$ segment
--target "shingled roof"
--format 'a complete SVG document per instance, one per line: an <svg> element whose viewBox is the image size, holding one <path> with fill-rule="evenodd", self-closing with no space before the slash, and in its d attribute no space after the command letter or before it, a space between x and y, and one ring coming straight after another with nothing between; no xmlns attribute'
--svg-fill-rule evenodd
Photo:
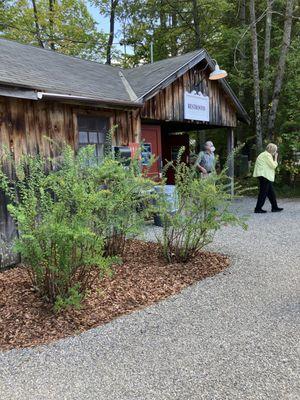
<svg viewBox="0 0 300 400"><path fill-rule="evenodd" d="M25 45L9 40L0 39L0 82L6 84L63 94L83 96L90 97L96 99L117 100L130 101L129 95L125 89L119 74L120 68L114 67L64 55L56 52L29 45Z"/></svg>
<svg viewBox="0 0 300 400"><path fill-rule="evenodd" d="M130 83L135 93L137 94L138 98L142 98L157 85L161 82L165 81L171 74L181 69L185 65L195 58L197 57L198 62L204 58L204 50L197 50L185 54L155 62L151 64L147 64L137 67L130 69L124 70L124 74Z"/></svg>
<svg viewBox="0 0 300 400"><path fill-rule="evenodd" d="M29 89L44 94L75 97L93 101L139 106L156 91L170 83L180 75L197 63L205 58L213 69L213 63L205 50L198 50L178 56L130 69L124 69L65 55L52 51L29 45L21 44L17 42L5 39L0 39L0 84L2 88L1 95L8 95L12 93L10 87L24 88L19 97L25 96L24 91ZM246 121L248 117L246 112L224 79L221 84L236 106L239 118Z"/></svg>

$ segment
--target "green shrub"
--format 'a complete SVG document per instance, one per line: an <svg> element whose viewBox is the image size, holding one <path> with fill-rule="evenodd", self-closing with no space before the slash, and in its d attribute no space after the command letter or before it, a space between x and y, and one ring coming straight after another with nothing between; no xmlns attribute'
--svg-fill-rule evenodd
<svg viewBox="0 0 300 400"><path fill-rule="evenodd" d="M97 211L98 218L97 223L97 231L99 235L105 238L105 254L108 256L123 256L125 243L126 239L134 237L140 233L146 219L150 213L151 205L153 182L141 174L138 174L139 168L137 168L138 160L132 160L129 166L124 168L117 160L107 157L103 162L97 172L97 181L102 189L103 196L102 201L99 205Z"/></svg>
<svg viewBox="0 0 300 400"><path fill-rule="evenodd" d="M280 157L279 164L277 171L278 176L276 180L282 185L290 184L295 186L300 174L300 140L299 121L287 121L281 128L282 132L278 138L279 148L279 153Z"/></svg>
<svg viewBox="0 0 300 400"><path fill-rule="evenodd" d="M205 246L211 242L216 231L225 225L234 225L238 224L246 227L244 220L229 211L232 196L228 193L228 179L226 176L226 171L222 171L220 175L211 174L206 178L201 179L195 169L188 166L178 160L176 164L170 162L167 168L174 168L175 172L176 199L175 201L177 212L170 213L168 205L163 196L159 199L158 205L160 214L163 224L163 233L161 238L158 238L162 247L163 254L167 261L186 262Z"/></svg>
<svg viewBox="0 0 300 400"><path fill-rule="evenodd" d="M37 290L51 302L63 305L79 303L98 275L108 272L112 260L103 257L104 239L95 233L94 226L97 219L95 210L103 195L96 187L92 179L87 179L93 172L93 167L86 161L91 159L93 149L83 149L76 158L71 148L67 147L63 150L61 157L55 161L55 171L46 172L48 161L40 157L23 157L20 163L16 168L16 175L13 180L1 172L1 186L9 197L10 201L8 209L16 222L19 234L15 244L15 250L21 254L23 264L27 267L32 283Z"/></svg>

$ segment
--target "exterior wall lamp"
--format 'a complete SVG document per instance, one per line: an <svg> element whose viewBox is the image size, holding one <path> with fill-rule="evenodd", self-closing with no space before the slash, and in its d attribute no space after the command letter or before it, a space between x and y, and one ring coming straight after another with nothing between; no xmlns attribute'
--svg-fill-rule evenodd
<svg viewBox="0 0 300 400"><path fill-rule="evenodd" d="M228 75L226 71L221 69L220 68L216 60L213 59L214 62L215 60L215 64L214 71L210 73L209 78L209 80L218 80L227 77L227 75Z"/></svg>
<svg viewBox="0 0 300 400"><path fill-rule="evenodd" d="M227 71L225 70L220 69L220 68L216 60L214 59L211 60L215 62L214 70L209 74L209 80L217 80L222 79L228 76ZM203 81L206 78L204 77L196 84L194 84L194 90L197 92L201 91L200 90L200 85ZM206 65L202 70L201 68L200 72L202 72L210 65L208 61ZM196 72L197 71L194 71L194 75Z"/></svg>

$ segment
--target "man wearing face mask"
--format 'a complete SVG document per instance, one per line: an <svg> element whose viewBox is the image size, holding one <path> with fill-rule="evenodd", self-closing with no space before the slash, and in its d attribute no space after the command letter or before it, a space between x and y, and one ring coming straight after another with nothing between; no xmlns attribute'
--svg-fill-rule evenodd
<svg viewBox="0 0 300 400"><path fill-rule="evenodd" d="M215 171L215 158L214 154L215 148L212 141L206 141L204 145L204 151L200 151L196 161L195 166L200 173L201 173L201 177L207 177L210 173Z"/></svg>

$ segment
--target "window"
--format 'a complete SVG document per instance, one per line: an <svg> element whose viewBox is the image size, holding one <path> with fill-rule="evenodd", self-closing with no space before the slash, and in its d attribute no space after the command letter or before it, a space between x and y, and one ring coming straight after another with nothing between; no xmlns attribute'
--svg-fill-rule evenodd
<svg viewBox="0 0 300 400"><path fill-rule="evenodd" d="M98 159L102 159L104 155L104 147L107 129L108 122L107 118L98 117L92 116L78 116L78 129L79 133L78 137L79 143L79 148L89 145L95 145L95 155Z"/></svg>

